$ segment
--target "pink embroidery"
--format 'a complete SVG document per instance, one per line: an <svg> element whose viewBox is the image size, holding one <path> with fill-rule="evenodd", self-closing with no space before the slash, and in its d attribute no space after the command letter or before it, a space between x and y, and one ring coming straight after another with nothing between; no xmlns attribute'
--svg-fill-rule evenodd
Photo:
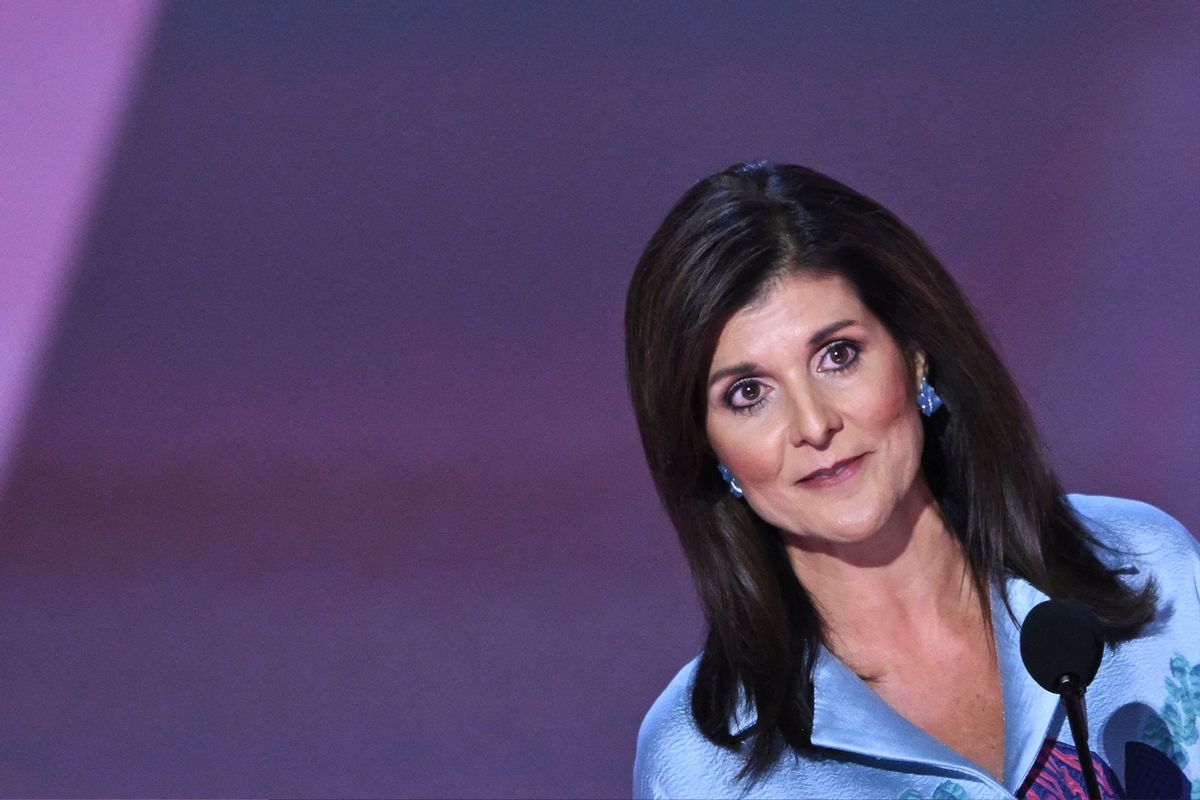
<svg viewBox="0 0 1200 800"><path fill-rule="evenodd" d="M1077 748L1048 738L1044 743L1033 766L1017 793L1017 797L1023 800L1087 800L1087 794ZM1125 797L1119 781L1110 766L1093 751L1092 758L1097 770L1097 779L1102 799L1118 799Z"/></svg>

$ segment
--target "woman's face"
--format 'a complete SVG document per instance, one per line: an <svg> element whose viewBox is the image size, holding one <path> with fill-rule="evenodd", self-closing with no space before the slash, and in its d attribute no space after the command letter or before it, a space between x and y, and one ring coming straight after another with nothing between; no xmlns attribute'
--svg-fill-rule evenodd
<svg viewBox="0 0 1200 800"><path fill-rule="evenodd" d="M735 313L721 331L709 372L706 427L711 447L739 482L754 512L771 524L800 538L798 543L824 549L863 542L887 526L917 493L924 433L915 400L925 356L918 353L914 370L886 328L863 304L850 284L839 276L795 273L782 278L763 299Z"/></svg>

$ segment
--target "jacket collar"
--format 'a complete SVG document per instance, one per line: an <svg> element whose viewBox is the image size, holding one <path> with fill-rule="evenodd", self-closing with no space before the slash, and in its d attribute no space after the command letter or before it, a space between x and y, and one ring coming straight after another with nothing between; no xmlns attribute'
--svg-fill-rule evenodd
<svg viewBox="0 0 1200 800"><path fill-rule="evenodd" d="M1057 716L1062 713L1058 695L1048 692L1035 682L1026 669L1020 653L1020 627L1031 609L1049 597L1023 579L1011 577L1006 584L1011 616L997 590L992 590L992 614L1003 694L1005 719L1005 786L1015 793L1033 766L1035 760Z"/></svg>
<svg viewBox="0 0 1200 800"><path fill-rule="evenodd" d="M812 740L815 745L874 758L907 762L971 775L980 779L990 780L982 769L906 720L828 650L822 647L814 669L814 723ZM1058 707L1058 697L1040 688L1024 669L1019 648L1019 626L1009 614L998 591L993 586L991 602L992 619L1002 687L1005 722L1005 756L1004 785L1011 792L1015 792L1034 763ZM1031 608L1047 597L1022 579L1010 578L1006 586L1015 620L1023 620Z"/></svg>
<svg viewBox="0 0 1200 800"><path fill-rule="evenodd" d="M813 744L825 748L858 754L872 758L916 763L957 772L976 770L971 763L915 726L895 711L841 661L822 646L814 671L814 724L812 738Z"/></svg>
<svg viewBox="0 0 1200 800"><path fill-rule="evenodd" d="M813 671L815 705L811 739L814 745L866 757L923 765L929 769L962 772L991 781L982 769L902 717L831 652L822 646ZM1058 709L1058 697L1034 683L1021 659L1019 622L1046 596L1020 578L1009 578L1006 586L1012 616L995 587L991 590L991 613L1004 705L1004 787L1014 794L1032 766ZM748 699L742 697L731 724L734 734L754 725L757 716Z"/></svg>
<svg viewBox="0 0 1200 800"><path fill-rule="evenodd" d="M824 748L879 759L919 764L931 769L963 773L991 782L990 776L959 753L925 733L887 705L885 701L825 647L821 646L814 669L814 707L813 744ZM1023 579L1011 577L1005 582L1012 616L995 586L991 592L991 613L1002 688L1005 725L1005 754L1004 787L1014 794L1030 771L1059 709L1058 697L1040 688L1027 673L1020 654L1020 624L1032 608L1048 597ZM752 703L742 693L731 724L731 733L745 732L757 719Z"/></svg>

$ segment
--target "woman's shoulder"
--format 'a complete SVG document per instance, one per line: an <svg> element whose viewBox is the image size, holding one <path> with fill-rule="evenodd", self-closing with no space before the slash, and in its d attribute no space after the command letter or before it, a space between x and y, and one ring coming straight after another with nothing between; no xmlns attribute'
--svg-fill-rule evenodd
<svg viewBox="0 0 1200 800"><path fill-rule="evenodd" d="M1065 496L1076 515L1103 549L1096 554L1111 567L1130 574L1146 571L1166 579L1192 584L1200 577L1200 544L1184 526L1170 515L1155 506L1139 501L1114 497L1072 494Z"/></svg>
<svg viewBox="0 0 1200 800"><path fill-rule="evenodd" d="M733 754L706 739L695 724L691 709L691 693L699 656L684 666L661 693L646 714L639 730L633 777L633 796L637 798L652 798L678 796L720 796L722 786L731 794L737 794L734 782L740 764L733 758Z"/></svg>
<svg viewBox="0 0 1200 800"><path fill-rule="evenodd" d="M1200 545L1184 526L1169 514L1150 504L1130 499L1095 495L1069 494L1066 499L1080 520L1098 541L1109 547L1150 555L1160 551L1183 552L1195 552Z"/></svg>
<svg viewBox="0 0 1200 800"><path fill-rule="evenodd" d="M670 738L684 732L680 725L680 715L690 719L690 697L692 682L701 657L697 656L681 668L654 702L644 718L638 734L638 746L639 754L643 749L643 745L655 744L666 738Z"/></svg>

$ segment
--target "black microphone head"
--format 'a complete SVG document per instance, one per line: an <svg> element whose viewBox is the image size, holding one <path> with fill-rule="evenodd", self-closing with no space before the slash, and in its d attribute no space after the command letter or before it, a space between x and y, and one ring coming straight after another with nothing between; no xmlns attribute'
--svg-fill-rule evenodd
<svg viewBox="0 0 1200 800"><path fill-rule="evenodd" d="M1090 609L1080 601L1069 599L1044 601L1033 608L1026 617L1021 629L1020 644L1021 655L1027 670L1037 683L1049 692L1058 693L1063 689L1060 683L1064 675L1071 676L1074 686L1081 690L1091 683L1098 669L1103 655L1104 643L1101 623Z"/></svg>

